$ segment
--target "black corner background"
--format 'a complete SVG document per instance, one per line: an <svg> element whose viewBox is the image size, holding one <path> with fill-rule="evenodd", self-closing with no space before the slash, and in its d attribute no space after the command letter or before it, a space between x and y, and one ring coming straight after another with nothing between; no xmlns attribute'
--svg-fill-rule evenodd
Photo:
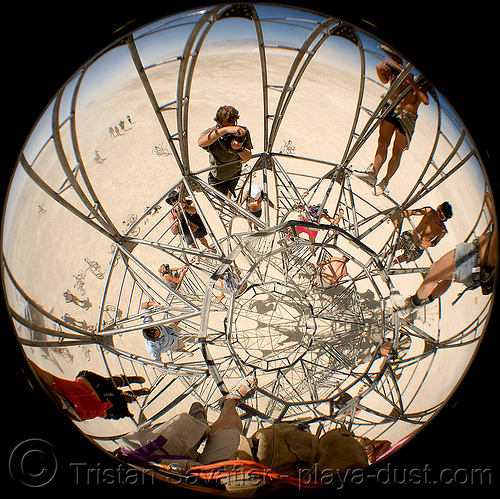
<svg viewBox="0 0 500 499"><path fill-rule="evenodd" d="M450 3L401 3L393 7L373 1L367 6L355 2L329 3L310 1L281 3L302 6L341 18L362 28L397 48L445 94L466 125L480 150L496 199L500 199L498 166L498 116L497 37L498 21L483 2L471 2L464 7L449 7ZM186 1L176 5L165 2L89 2L84 3L52 2L29 5L18 2L3 11L2 90L3 139L2 184L2 199L23 144L34 124L56 92L87 60L121 35L146 23L175 12L205 4L200 2ZM497 468L496 365L498 348L498 311L494 310L487 333L476 358L461 384L444 408L420 434L392 457L376 466L373 471L398 468L399 474L388 483L377 483L373 480L363 486L347 486L336 494L353 492L357 494L414 493L434 497L445 492L476 492L480 498L491 497L498 481ZM131 484L75 483L75 468L68 463L86 463L97 468L116 467L117 463L80 435L45 395L30 374L11 331L11 325L2 299L1 333L4 339L3 400L4 413L3 468L10 491L29 495L39 492L64 492L66 496L82 492L100 497L116 494L125 495L179 493L177 489L158 483ZM20 443L29 438L44 439L52 444L60 466L57 476L42 489L29 488L11 478L8 469L10 452ZM403 470L426 468L436 470L457 470L492 469L493 486L476 483L454 484L416 484L404 479ZM315 495L303 492L301 497ZM192 497L185 490L181 495Z"/></svg>

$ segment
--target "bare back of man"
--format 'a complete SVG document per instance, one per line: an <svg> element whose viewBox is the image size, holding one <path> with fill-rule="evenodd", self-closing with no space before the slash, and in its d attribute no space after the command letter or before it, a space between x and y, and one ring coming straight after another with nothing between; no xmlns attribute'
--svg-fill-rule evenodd
<svg viewBox="0 0 500 499"><path fill-rule="evenodd" d="M403 249L404 253L396 258L397 263L414 261L420 257L425 249L436 246L443 237L448 233L444 222L453 216L451 205L447 202L444 202L435 209L428 206L421 208L409 209L394 215L391 218L397 229L402 223L403 218L409 218L412 216L422 216L417 225L410 231L402 232L394 250Z"/></svg>
<svg viewBox="0 0 500 499"><path fill-rule="evenodd" d="M420 247L424 249L435 246L446 234L447 232L446 228L437 211L430 207L426 207L419 210L414 210L414 212L421 211L423 215L417 226L413 231L414 235L418 237L420 242Z"/></svg>

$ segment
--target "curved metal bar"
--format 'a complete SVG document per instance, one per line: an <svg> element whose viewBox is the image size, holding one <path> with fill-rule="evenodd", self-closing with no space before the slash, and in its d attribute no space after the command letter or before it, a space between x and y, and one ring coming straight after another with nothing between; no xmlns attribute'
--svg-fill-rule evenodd
<svg viewBox="0 0 500 499"><path fill-rule="evenodd" d="M129 35L125 40L140 79L152 106L161 128L170 146L172 153L181 172L181 174L189 174L185 171L183 163L168 127L162 113L162 109L158 102L142 62L132 35Z"/></svg>
<svg viewBox="0 0 500 499"><path fill-rule="evenodd" d="M76 110L77 98L81 84L87 68L86 66L82 71L74 90L71 104L70 121L71 140L72 140L73 149L79 170L86 187L89 192L96 210L99 214L100 223L111 233L118 237L119 232L106 212L96 193L88 176L81 154L78 142L78 136L76 126Z"/></svg>
<svg viewBox="0 0 500 499"><path fill-rule="evenodd" d="M178 134L182 165L182 173L188 176L190 169L190 164L188 146L188 115L190 92L195 67L200 49L204 41L215 21L216 16L219 11L219 6L206 11L195 25L185 45L180 64L178 75L177 86L176 109ZM198 40L194 49L196 40Z"/></svg>
<svg viewBox="0 0 500 499"><path fill-rule="evenodd" d="M111 237L117 237L118 233L113 225L109 223L107 219L102 217L91 201L87 197L78 183L74 173L70 166L64 150L60 133L59 114L63 90L60 90L56 96L53 107L52 118L52 136L57 156L61 167L75 192L79 198L96 220L110 233ZM80 81L83 76L82 72L80 76ZM81 165L79 162L78 166L80 169Z"/></svg>
<svg viewBox="0 0 500 499"><path fill-rule="evenodd" d="M267 152L271 152L275 140L285 112L289 104L297 86L312 58L321 45L327 40L330 35L324 31L338 21L331 18L325 20L313 29L299 50L291 66L285 82L278 102L276 108L273 121L269 135L269 139ZM323 34L311 51L310 48L314 42L321 33Z"/></svg>

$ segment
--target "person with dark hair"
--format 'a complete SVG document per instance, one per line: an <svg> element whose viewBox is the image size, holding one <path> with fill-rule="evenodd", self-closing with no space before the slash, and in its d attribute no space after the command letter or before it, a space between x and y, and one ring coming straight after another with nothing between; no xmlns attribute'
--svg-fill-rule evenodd
<svg viewBox="0 0 500 499"><path fill-rule="evenodd" d="M496 226L490 227L494 222L494 209L490 194L485 193L485 204L491 217L490 221L483 234L472 241L457 244L456 248L448 252L432 264L427 275L415 294L405 299L399 294L391 294L391 299L394 309L401 314L408 314L414 309L427 305L445 293L454 281L463 284L469 290L481 287L483 295L492 294L495 278L498 248L498 235Z"/></svg>
<svg viewBox="0 0 500 499"><path fill-rule="evenodd" d="M146 395L151 391L147 388L123 391L118 389L123 387L130 383L144 383L145 378L137 376L113 376L110 378L106 378L90 371L83 370L78 373L76 380L85 380L95 391L102 401L111 402L112 406L106 412L105 419L119 419L125 417L132 417L127 405L136 400L137 396L142 395Z"/></svg>
<svg viewBox="0 0 500 499"><path fill-rule="evenodd" d="M42 369L35 364L31 363L35 373L41 381L49 390L58 404L72 420L83 421L99 417L107 419L119 419L125 417L132 417L127 405L135 400L138 396L150 394L149 388L145 388L123 391L118 389L134 383L144 384L145 379L140 376L117 375L109 377L105 377L93 372L84 370L79 372L74 380L60 378Z"/></svg>
<svg viewBox="0 0 500 499"><path fill-rule="evenodd" d="M293 207L299 211L298 220L307 222L309 218L313 218L310 221L320 224L322 220L325 220L332 225L337 225L339 222L343 214L343 210L341 208L338 214L332 218L328 213L328 211L325 207L318 216L319 209L319 205L309 205L309 214L302 204L297 204ZM310 242L314 243L317 235L319 231L309 227L296 226L297 233L305 233L308 237ZM286 228L284 232L286 232L286 235L278 241L278 244L283 244L289 240L294 240L293 232L290 228ZM314 247L310 249L314 255L315 253L316 249Z"/></svg>
<svg viewBox="0 0 500 499"><path fill-rule="evenodd" d="M221 193L229 197L235 194L235 189L241 174L242 165L250 159L253 146L248 128L236 124L240 114L234 107L226 105L219 108L214 119L216 126L204 130L198 140L198 145L209 152L209 162L215 168L210 171L208 178L208 183Z"/></svg>
<svg viewBox="0 0 500 499"><path fill-rule="evenodd" d="M207 230L200 216L197 212L197 209L192 200L186 198L179 200L179 192L174 189L166 196L166 203L173 207L167 215L167 218L171 225L172 232L177 235L180 233L183 237L187 245L196 248L195 240L199 240L209 251L214 252L215 250L209 246L207 239L206 241Z"/></svg>
<svg viewBox="0 0 500 499"><path fill-rule="evenodd" d="M391 218L396 228L399 228L403 218L407 218L418 215L422 217L415 229L402 232L395 246L395 251L403 249L403 253L394 260L398 263L416 261L423 253L426 248L435 247L443 237L448 233L444 222L452 218L453 214L452 208L449 202L445 201L435 209L428 206L421 208L405 210L396 214Z"/></svg>

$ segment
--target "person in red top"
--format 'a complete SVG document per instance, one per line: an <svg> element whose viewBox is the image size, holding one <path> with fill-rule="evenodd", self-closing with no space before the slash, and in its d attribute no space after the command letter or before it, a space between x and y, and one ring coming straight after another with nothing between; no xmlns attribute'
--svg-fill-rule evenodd
<svg viewBox="0 0 500 499"><path fill-rule="evenodd" d="M140 377L113 376L112 378L105 378L89 371L80 371L74 380L63 379L53 375L32 363L33 369L41 381L50 391L63 410L73 419L82 421L96 418L117 419L124 417L129 417L133 415L128 411L127 404L135 400L137 396L149 393L147 388L125 392L121 391L116 387L135 382L140 383L144 382L144 378Z"/></svg>
<svg viewBox="0 0 500 499"><path fill-rule="evenodd" d="M60 402L64 410L72 416L79 420L84 420L93 419L97 417L105 418L108 409L110 409L113 405L110 401L102 402L93 388L83 379L77 378L73 381L67 380L52 376L52 381L49 387Z"/></svg>

